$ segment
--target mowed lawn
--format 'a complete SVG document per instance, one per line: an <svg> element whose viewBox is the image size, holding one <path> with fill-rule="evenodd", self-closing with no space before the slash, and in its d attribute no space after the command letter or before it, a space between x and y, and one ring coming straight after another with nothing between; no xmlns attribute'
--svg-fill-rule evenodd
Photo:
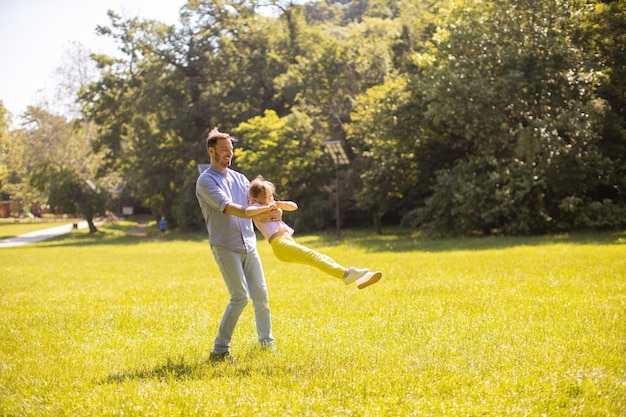
<svg viewBox="0 0 626 417"><path fill-rule="evenodd" d="M332 234L296 236L298 241L332 256L342 263L384 271L382 281L361 291L308 267L276 261L266 241L258 240L268 282L277 350L258 350L251 304L241 317L233 342L234 362L212 364L208 359L220 317L227 302L227 293L210 252L205 234L169 234L161 241L153 223L147 230L148 237L129 236L130 221L103 226L97 237L81 231L36 244L0 250L0 416L554 416L626 416L626 232L525 238L425 239L403 229L390 229L381 237L367 230L344 231L340 242Z"/></svg>

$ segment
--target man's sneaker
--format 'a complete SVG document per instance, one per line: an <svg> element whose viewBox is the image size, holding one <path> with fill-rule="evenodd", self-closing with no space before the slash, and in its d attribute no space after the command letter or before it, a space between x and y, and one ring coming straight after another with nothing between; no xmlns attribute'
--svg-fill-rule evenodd
<svg viewBox="0 0 626 417"><path fill-rule="evenodd" d="M260 347L261 352L269 354L274 353L276 353L276 348L274 344L262 344Z"/></svg>
<svg viewBox="0 0 626 417"><path fill-rule="evenodd" d="M209 360L212 362L223 362L227 360L232 362L233 358L229 351L225 352L211 352L210 355Z"/></svg>
<svg viewBox="0 0 626 417"><path fill-rule="evenodd" d="M382 272L377 271L375 272L367 272L364 276L357 280L357 287L358 289L362 289L373 284L377 282L381 279L382 275Z"/></svg>
<svg viewBox="0 0 626 417"><path fill-rule="evenodd" d="M276 349L274 343L261 343L260 346L261 351L263 351L274 352Z"/></svg>
<svg viewBox="0 0 626 417"><path fill-rule="evenodd" d="M343 279L343 280L346 286L354 282L360 278L367 274L368 270L367 268L361 268L363 269L352 267L351 267L347 269Z"/></svg>

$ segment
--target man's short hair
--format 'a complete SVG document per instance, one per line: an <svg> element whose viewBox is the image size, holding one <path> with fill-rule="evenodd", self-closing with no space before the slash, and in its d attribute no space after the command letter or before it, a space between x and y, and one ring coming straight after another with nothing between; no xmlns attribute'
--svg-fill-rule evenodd
<svg viewBox="0 0 626 417"><path fill-rule="evenodd" d="M206 141L206 146L207 152L210 147L215 147L216 143L219 139L228 139L232 142L237 142L238 140L234 137L233 137L226 133L220 132L217 127L214 127L207 136Z"/></svg>

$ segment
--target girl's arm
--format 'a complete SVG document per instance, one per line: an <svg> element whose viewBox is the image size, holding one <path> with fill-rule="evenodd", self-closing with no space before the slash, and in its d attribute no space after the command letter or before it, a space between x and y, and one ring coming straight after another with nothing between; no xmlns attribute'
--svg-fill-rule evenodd
<svg viewBox="0 0 626 417"><path fill-rule="evenodd" d="M298 207L296 203L292 201L275 201L277 207L285 211L294 211L298 209Z"/></svg>
<svg viewBox="0 0 626 417"><path fill-rule="evenodd" d="M296 203L292 201L275 201L267 205L254 205L248 206L245 210L245 214L250 217L254 216L273 210L277 209L281 209L285 211L294 211L298 209L298 207Z"/></svg>
<svg viewBox="0 0 626 417"><path fill-rule="evenodd" d="M250 217L252 217L278 208L277 204L274 201L273 203L266 205L252 205L248 206L245 210L245 214Z"/></svg>
<svg viewBox="0 0 626 417"><path fill-rule="evenodd" d="M244 208L238 204L229 203L224 210L224 213L243 218L248 219L258 216L256 219L262 222L273 222L281 220L283 217L283 211L279 208L271 204L267 206L251 206Z"/></svg>

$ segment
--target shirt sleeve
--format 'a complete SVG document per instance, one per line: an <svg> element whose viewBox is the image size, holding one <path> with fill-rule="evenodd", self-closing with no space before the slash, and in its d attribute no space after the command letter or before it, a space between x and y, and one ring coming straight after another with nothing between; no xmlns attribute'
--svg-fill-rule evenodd
<svg viewBox="0 0 626 417"><path fill-rule="evenodd" d="M225 209L227 204L231 202L231 198L220 188L214 179L206 175L202 175L197 182L196 192L198 197L215 209L222 213Z"/></svg>

